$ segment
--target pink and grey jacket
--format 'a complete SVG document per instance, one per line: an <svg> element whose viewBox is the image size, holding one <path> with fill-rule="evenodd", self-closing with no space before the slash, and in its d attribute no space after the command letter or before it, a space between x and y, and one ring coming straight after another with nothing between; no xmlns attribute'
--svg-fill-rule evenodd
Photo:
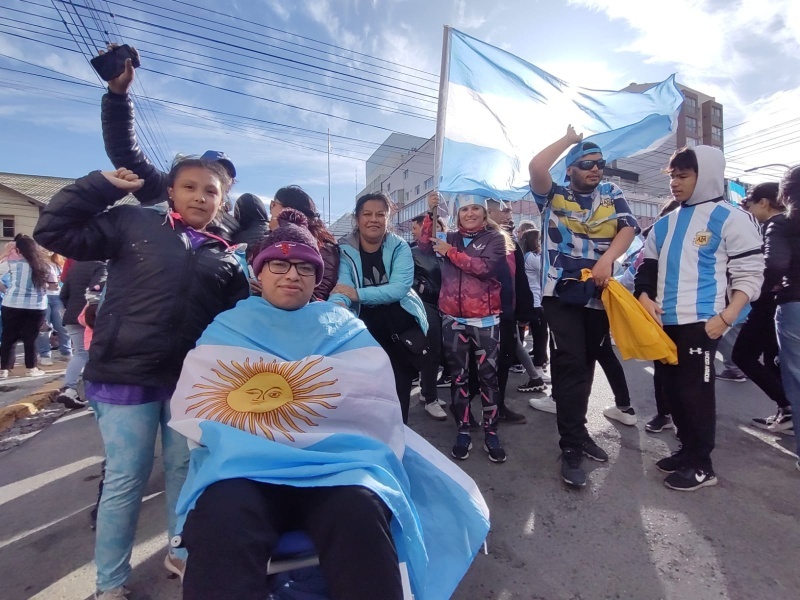
<svg viewBox="0 0 800 600"><path fill-rule="evenodd" d="M508 269L507 259L506 240L501 232L485 229L471 237L471 242L465 244L465 232L448 232L446 240L452 247L447 253L441 268L442 281L439 299L439 308L446 315L461 318L480 318L492 315L498 315L502 312L501 287L500 279L502 271ZM430 216L426 216L419 240L419 248L424 253L433 253L431 240L432 224Z"/></svg>

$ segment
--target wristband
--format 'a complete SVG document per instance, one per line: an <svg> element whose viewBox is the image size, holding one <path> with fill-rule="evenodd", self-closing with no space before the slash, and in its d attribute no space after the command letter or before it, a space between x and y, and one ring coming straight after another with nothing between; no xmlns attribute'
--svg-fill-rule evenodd
<svg viewBox="0 0 800 600"><path fill-rule="evenodd" d="M728 328L732 327L732 324L728 323L722 315L722 313L718 313L718 316Z"/></svg>

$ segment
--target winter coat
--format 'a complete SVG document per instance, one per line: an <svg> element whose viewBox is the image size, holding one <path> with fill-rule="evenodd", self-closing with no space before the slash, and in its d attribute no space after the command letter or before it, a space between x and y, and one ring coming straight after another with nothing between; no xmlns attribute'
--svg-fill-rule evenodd
<svg viewBox="0 0 800 600"><path fill-rule="evenodd" d="M87 304L85 295L87 288L95 286L104 286L107 275L106 263L102 261L73 261L63 282L59 295L65 309L63 320L63 325L79 325L78 317Z"/></svg>
<svg viewBox="0 0 800 600"><path fill-rule="evenodd" d="M506 240L503 234L498 231L486 229L473 236L471 243L465 244L463 235L459 232L448 232L446 242L452 246L448 252L442 265L442 281L439 299L439 308L443 314L459 318L479 318L501 314L503 307L501 279L505 278L510 286L513 279L507 257ZM419 242L419 247L424 253L433 254L431 239L432 227L430 216L425 217ZM506 309L513 311L513 288L508 288L510 292L505 298Z"/></svg>
<svg viewBox="0 0 800 600"><path fill-rule="evenodd" d="M412 287L414 272L414 265L409 245L400 237L392 233L387 233L382 245L382 256L385 269L389 281L386 285L364 287L360 251L360 243L357 232L339 239L340 259L338 275L338 283L357 289L360 301L354 303L342 294L332 294L328 301L341 303L359 315L360 305L371 306L386 305L398 302L403 309L413 316L423 331L427 333L428 325L427 318L423 303Z"/></svg>
<svg viewBox="0 0 800 600"><path fill-rule="evenodd" d="M237 301L249 296L249 285L238 261L225 242L209 238L193 250L184 223L154 209L125 205L105 210L125 195L98 172L94 172L59 191L43 210L33 234L34 239L44 247L77 261L109 260L106 296L98 313L85 380L96 382L160 387L177 383L184 357L217 314L233 307Z"/></svg>
<svg viewBox="0 0 800 600"><path fill-rule="evenodd" d="M776 296L777 304L800 301L800 223L796 220L788 219L784 214L770 220L766 230L765 239L765 280L770 287L779 286Z"/></svg>

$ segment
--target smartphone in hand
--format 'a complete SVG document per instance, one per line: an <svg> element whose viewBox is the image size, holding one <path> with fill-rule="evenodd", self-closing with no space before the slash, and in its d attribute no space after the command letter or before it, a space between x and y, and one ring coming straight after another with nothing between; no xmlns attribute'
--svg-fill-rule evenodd
<svg viewBox="0 0 800 600"><path fill-rule="evenodd" d="M126 59L131 59L134 68L139 68L140 62L137 53L133 51L129 45L125 44L116 47L102 54L95 57L90 61L93 67L104 81L109 81L116 78L124 72Z"/></svg>

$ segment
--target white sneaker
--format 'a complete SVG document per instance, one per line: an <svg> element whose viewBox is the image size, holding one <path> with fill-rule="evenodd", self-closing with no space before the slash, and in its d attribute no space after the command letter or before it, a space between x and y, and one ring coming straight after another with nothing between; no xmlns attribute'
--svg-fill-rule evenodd
<svg viewBox="0 0 800 600"><path fill-rule="evenodd" d="M610 419L615 420L625 425L632 426L638 422L633 408L629 407L623 411L616 406L610 406L603 411L604 416Z"/></svg>
<svg viewBox="0 0 800 600"><path fill-rule="evenodd" d="M39 361L39 365L44 366L51 366L54 364L52 358L48 357L40 357L38 363Z"/></svg>
<svg viewBox="0 0 800 600"><path fill-rule="evenodd" d="M126 600L131 591L124 587L118 587L103 592L97 591L95 592L94 597L95 600Z"/></svg>
<svg viewBox="0 0 800 600"><path fill-rule="evenodd" d="M9 372L7 369L4 369L0 370L0 379L4 379L8 378L9 374Z"/></svg>
<svg viewBox="0 0 800 600"><path fill-rule="evenodd" d="M425 408L426 413L434 419L439 420L447 420L447 413L443 409L439 401L434 401L429 403L426 403Z"/></svg>
<svg viewBox="0 0 800 600"><path fill-rule="evenodd" d="M555 401L551 395L546 397L540 397L530 398L528 402L530 407L547 413L556 414L556 405Z"/></svg>
<svg viewBox="0 0 800 600"><path fill-rule="evenodd" d="M26 375L29 377L36 377L46 375L46 373L36 367L35 367L31 369L27 369L27 371Z"/></svg>
<svg viewBox="0 0 800 600"><path fill-rule="evenodd" d="M550 375L546 373L543 367L535 367L536 370L539 376L543 381L546 384L551 384L552 382Z"/></svg>

